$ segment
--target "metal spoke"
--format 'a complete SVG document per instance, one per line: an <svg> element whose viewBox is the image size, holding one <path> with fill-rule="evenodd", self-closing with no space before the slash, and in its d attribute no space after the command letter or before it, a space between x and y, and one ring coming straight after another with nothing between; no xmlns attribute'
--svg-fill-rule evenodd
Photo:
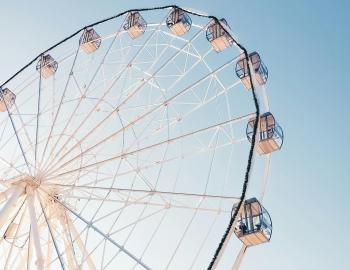
<svg viewBox="0 0 350 270"><path fill-rule="evenodd" d="M42 71L43 59L44 55L41 55L40 62L40 68L39 73L40 73L39 77L38 96L37 108L36 123L35 143L35 162L34 167L36 171L37 159L37 153L39 129L40 111L41 95L41 91L42 75Z"/></svg>
<svg viewBox="0 0 350 270"><path fill-rule="evenodd" d="M60 101L58 105L57 111L56 111L54 119L50 128L49 134L48 135L47 140L45 144L42 156L42 160L43 159L45 158L46 150L47 148L55 125L63 103L64 97L65 99L65 94L67 90L72 73L73 69L75 65L76 61L79 51L79 45L77 49L76 48L76 53L75 53L73 62L64 88ZM41 76L40 77L41 79Z"/></svg>
<svg viewBox="0 0 350 270"><path fill-rule="evenodd" d="M196 197L205 199L209 198L213 198L218 199L216 198L225 199L239 199L238 197L228 196L215 195L205 194L187 193L177 192L164 191L156 190L142 190L138 189L118 188L113 188L97 186L84 186L78 185L56 184L49 184L49 186L55 186L73 189L77 188L80 189L84 189L101 190L117 192L126 192L145 193L151 195L171 195L189 197Z"/></svg>
<svg viewBox="0 0 350 270"><path fill-rule="evenodd" d="M24 160L28 169L29 174L31 174L31 169L26 156L21 142L14 122L10 111L9 110L8 105L7 107L7 102L3 94L3 91L1 87L0 89L0 94L1 98L4 102L7 112L11 122L11 124L15 133L16 138L22 154Z"/></svg>

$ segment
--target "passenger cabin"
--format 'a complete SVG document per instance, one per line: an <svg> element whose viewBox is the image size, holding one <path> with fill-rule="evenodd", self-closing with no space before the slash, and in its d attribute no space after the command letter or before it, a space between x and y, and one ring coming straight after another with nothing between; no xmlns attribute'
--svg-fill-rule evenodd
<svg viewBox="0 0 350 270"><path fill-rule="evenodd" d="M171 12L166 21L167 26L175 36L181 36L183 35L190 30L192 24L192 20L191 19L187 13L181 9L177 8L174 8Z"/></svg>
<svg viewBox="0 0 350 270"><path fill-rule="evenodd" d="M262 61L259 54L257 52L253 52L249 54L250 61L251 61L254 74L253 78L255 77L256 82L260 85L262 85L266 84L268 77L268 70L267 68ZM252 88L249 76L248 68L248 64L246 58L241 58L236 64L236 74L241 80L246 89L249 90Z"/></svg>
<svg viewBox="0 0 350 270"><path fill-rule="evenodd" d="M3 89L3 91L0 87L0 91L2 92L2 95L0 95L0 110L1 112L5 112L6 110L11 108L15 102L16 98L16 95L13 93L7 88Z"/></svg>
<svg viewBox="0 0 350 270"><path fill-rule="evenodd" d="M139 12L129 12L125 24L124 22L123 29L127 31L128 31L129 36L133 39L135 39L142 35L145 31L147 27L147 23L146 22L140 14Z"/></svg>
<svg viewBox="0 0 350 270"><path fill-rule="evenodd" d="M270 112L266 112L260 116L260 120L258 126L256 148L257 152L261 155L270 153L281 149L283 142L283 131L282 129L275 120L274 116ZM253 132L255 121L255 117L250 119L247 126L246 133L247 137L250 142L252 141Z"/></svg>
<svg viewBox="0 0 350 270"><path fill-rule="evenodd" d="M42 77L46 79L55 74L56 70L57 72L58 65L57 61L55 61L51 55L47 54L48 55L45 55L39 60L37 64L36 69L39 72L41 72Z"/></svg>
<svg viewBox="0 0 350 270"><path fill-rule="evenodd" d="M89 28L91 29L85 29L79 41L80 47L85 53L90 54L94 52L100 47L101 43L101 38L93 28Z"/></svg>
<svg viewBox="0 0 350 270"><path fill-rule="evenodd" d="M222 20L218 21L213 20L209 25L206 31L206 37L207 39L211 44L213 48L216 52L221 52L228 48L228 47L232 46L234 40L233 39L231 35L226 31L222 25L229 27L225 19L220 19Z"/></svg>
<svg viewBox="0 0 350 270"><path fill-rule="evenodd" d="M268 242L270 241L272 234L272 222L269 214L256 198L251 198L246 200L239 214L235 229L235 233L238 238L247 246L253 246Z"/></svg>

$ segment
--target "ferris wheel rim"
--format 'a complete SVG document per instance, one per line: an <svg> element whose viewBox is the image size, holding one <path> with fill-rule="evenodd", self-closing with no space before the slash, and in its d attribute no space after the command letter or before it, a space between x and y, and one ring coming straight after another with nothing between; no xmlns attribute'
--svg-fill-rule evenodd
<svg viewBox="0 0 350 270"><path fill-rule="evenodd" d="M50 51L55 47L60 45L62 43L75 36L88 27L91 27L102 23L107 20L100 21L85 27L76 32L50 48L39 55L38 57L42 57L46 53ZM249 179L250 163L253 156L253 151L255 144L255 136L253 136L253 140L251 145L250 154L247 170L247 178L247 183ZM255 102L256 108L257 110L255 114L256 118L256 126L254 126L254 134L258 133L257 132L257 125L259 114L259 107L257 102ZM219 21L216 17L201 14L197 14L193 11L189 11L189 13L199 16L204 16ZM14 78L25 68L23 68L3 84L2 83L1 89ZM132 10L126 11L117 15L118 17L123 15L131 11L143 11L143 9L138 9L136 10ZM240 44L235 41L235 44L247 54L245 49ZM165 6L158 9L172 8L176 8L178 6ZM240 205L243 201L245 197L244 191L240 199ZM252 83L252 91L255 100L254 83ZM151 269L149 268L141 262L137 261L146 269ZM39 108L38 110L37 117L37 122L39 118ZM22 149L23 157L26 159L24 151ZM11 116L9 112L8 108L6 108L8 113L11 120ZM27 165L29 170L29 175L31 172L28 163ZM116 17L117 16L109 17L109 20ZM32 62L36 61L39 58L35 58ZM251 74L249 74L251 82L252 80ZM2 99L3 98L2 91L0 91ZM21 144L19 138L17 143ZM233 216L234 218L237 214L235 212ZM57 198L52 198L58 202ZM14 126L15 134L16 133L16 129ZM61 262L59 255L58 258ZM61 263L63 268L62 261ZM38 103L38 107L40 106ZM56 246L55 244L54 242L54 246ZM41 80L41 75L40 78ZM45 212L44 213L45 216Z"/></svg>

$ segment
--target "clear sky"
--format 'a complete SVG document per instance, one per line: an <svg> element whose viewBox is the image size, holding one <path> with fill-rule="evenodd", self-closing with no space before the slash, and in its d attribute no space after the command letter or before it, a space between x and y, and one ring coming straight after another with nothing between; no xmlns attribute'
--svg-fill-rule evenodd
<svg viewBox="0 0 350 270"><path fill-rule="evenodd" d="M350 236L348 229L350 222L349 136L350 96L349 78L350 48L349 12L350 2L343 0L327 1L323 0L295 1L257 0L235 1L231 0L211 1L162 1L158 0L146 1L67 1L22 1L14 0L1 3L0 30L1 41L0 48L0 82L4 81L23 65L43 50L82 26L130 8L175 4L205 11L210 14L226 18L230 25L241 41L250 51L256 50L260 52L269 70L268 93L272 110L284 128L285 142L283 150L273 156L271 177L265 203L273 219L274 229L273 238L270 244L250 250L242 265L242 270L255 269L266 270L325 269L350 270L349 246Z"/></svg>

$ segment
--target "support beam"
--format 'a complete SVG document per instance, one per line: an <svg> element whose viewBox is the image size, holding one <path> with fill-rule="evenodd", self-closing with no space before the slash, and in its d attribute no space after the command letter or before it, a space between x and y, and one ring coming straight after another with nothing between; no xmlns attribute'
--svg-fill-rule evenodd
<svg viewBox="0 0 350 270"><path fill-rule="evenodd" d="M48 232L48 240L47 257L46 266L46 270L51 270L52 260L53 245L52 242L50 235L50 232Z"/></svg>
<svg viewBox="0 0 350 270"><path fill-rule="evenodd" d="M11 193L10 191L8 195L11 194L10 196L11 196L3 207L0 212L0 230L8 220L11 213L13 211L17 204L19 197L23 195L24 193L24 187L20 185L17 186L12 188L11 189Z"/></svg>
<svg viewBox="0 0 350 270"><path fill-rule="evenodd" d="M32 235L31 230L32 232L31 226L29 230L28 246L26 254L26 269L29 270L30 270L30 267L32 259L32 247L31 249L32 243ZM22 266L23 265L19 265L17 270L21 270Z"/></svg>
<svg viewBox="0 0 350 270"><path fill-rule="evenodd" d="M33 240L36 253L37 260L36 261L36 265L38 270L43 270L44 263L43 256L41 248L40 237L39 231L36 214L35 212L34 201L34 191L32 187L31 186L27 186L26 190L27 196L27 202L31 223L31 228L32 238Z"/></svg>
<svg viewBox="0 0 350 270"><path fill-rule="evenodd" d="M10 196L13 192L13 188L9 188L4 191L0 193L0 203L1 203L9 198Z"/></svg>

